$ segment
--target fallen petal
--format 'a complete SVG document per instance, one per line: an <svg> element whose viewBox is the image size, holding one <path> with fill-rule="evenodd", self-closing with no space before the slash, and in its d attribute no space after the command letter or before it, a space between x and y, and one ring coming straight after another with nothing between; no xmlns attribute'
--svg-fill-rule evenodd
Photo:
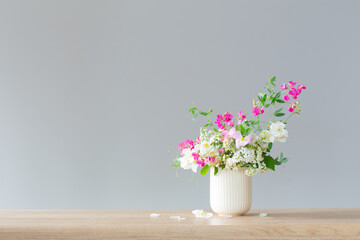
<svg viewBox="0 0 360 240"><path fill-rule="evenodd" d="M174 219L180 219L180 216L172 216L169 218Z"/></svg>
<svg viewBox="0 0 360 240"><path fill-rule="evenodd" d="M266 213L260 213L260 217L265 217L269 214Z"/></svg>
<svg viewBox="0 0 360 240"><path fill-rule="evenodd" d="M196 214L200 214L200 213L204 211L202 210L201 210L195 209L197 210L193 210L192 213L196 215Z"/></svg>
<svg viewBox="0 0 360 240"><path fill-rule="evenodd" d="M213 216L213 214L212 213L208 213L204 210L200 210L196 209L198 210L193 210L192 212L195 216L197 218L209 218Z"/></svg>
<svg viewBox="0 0 360 240"><path fill-rule="evenodd" d="M161 215L157 213L152 213L151 212L150 217L159 217Z"/></svg>
<svg viewBox="0 0 360 240"><path fill-rule="evenodd" d="M229 216L225 216L225 218L232 218L232 215L227 215Z"/></svg>
<svg viewBox="0 0 360 240"><path fill-rule="evenodd" d="M184 218L178 218L179 221L184 220L186 220L185 216Z"/></svg>

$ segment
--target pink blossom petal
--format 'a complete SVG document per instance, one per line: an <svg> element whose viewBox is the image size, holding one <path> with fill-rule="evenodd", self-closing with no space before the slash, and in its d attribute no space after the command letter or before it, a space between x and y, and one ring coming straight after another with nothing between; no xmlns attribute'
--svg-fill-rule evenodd
<svg viewBox="0 0 360 240"><path fill-rule="evenodd" d="M289 83L288 84L292 87L296 85L297 83L293 81L289 81Z"/></svg>
<svg viewBox="0 0 360 240"><path fill-rule="evenodd" d="M290 101L290 97L288 95L284 95L283 98L285 101Z"/></svg>
<svg viewBox="0 0 360 240"><path fill-rule="evenodd" d="M286 90L287 88L286 82L285 84L284 82L281 86L282 91L283 90Z"/></svg>

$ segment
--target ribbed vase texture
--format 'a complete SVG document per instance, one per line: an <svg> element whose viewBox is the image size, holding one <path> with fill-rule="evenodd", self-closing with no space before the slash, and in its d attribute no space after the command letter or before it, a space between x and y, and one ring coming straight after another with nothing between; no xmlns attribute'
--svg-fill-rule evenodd
<svg viewBox="0 0 360 240"><path fill-rule="evenodd" d="M214 177L214 170L212 167L210 177L210 204L213 211L214 212L222 216L229 215L242 215L249 211L251 207L252 195L252 177L246 175L245 172L246 169L234 170L223 170L219 169L218 173Z"/></svg>

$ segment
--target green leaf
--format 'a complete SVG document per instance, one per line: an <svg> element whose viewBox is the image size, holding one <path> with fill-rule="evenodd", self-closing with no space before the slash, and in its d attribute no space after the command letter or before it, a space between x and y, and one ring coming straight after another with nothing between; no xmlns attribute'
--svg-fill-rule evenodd
<svg viewBox="0 0 360 240"><path fill-rule="evenodd" d="M174 168L180 167L180 163L178 163L176 164L170 166Z"/></svg>
<svg viewBox="0 0 360 240"><path fill-rule="evenodd" d="M263 99L263 103L262 101L263 105L264 105L266 101L268 96L266 95L268 94L264 94Z"/></svg>
<svg viewBox="0 0 360 240"><path fill-rule="evenodd" d="M268 104L264 104L265 109L266 108L270 106L269 102Z"/></svg>
<svg viewBox="0 0 360 240"><path fill-rule="evenodd" d="M281 99L276 99L275 101L279 103L285 103L285 101Z"/></svg>
<svg viewBox="0 0 360 240"><path fill-rule="evenodd" d="M285 115L285 113L275 113L273 114L277 117L280 117Z"/></svg>
<svg viewBox="0 0 360 240"><path fill-rule="evenodd" d="M198 115L198 113L194 113L196 114L193 114L193 116L195 119Z"/></svg>
<svg viewBox="0 0 360 240"><path fill-rule="evenodd" d="M278 158L275 158L274 161L275 161L275 165L281 165L283 163L279 161L278 162Z"/></svg>
<svg viewBox="0 0 360 240"><path fill-rule="evenodd" d="M274 171L275 171L275 160L270 156L265 156L264 159L264 161L266 165L266 167Z"/></svg>
<svg viewBox="0 0 360 240"><path fill-rule="evenodd" d="M276 81L276 76L273 76L269 81L273 86L277 86L273 83Z"/></svg>
<svg viewBox="0 0 360 240"><path fill-rule="evenodd" d="M204 116L208 116L210 114L206 112L200 112L200 114Z"/></svg>
<svg viewBox="0 0 360 240"><path fill-rule="evenodd" d="M276 93L271 89L268 87L267 90L272 94Z"/></svg>
<svg viewBox="0 0 360 240"><path fill-rule="evenodd" d="M246 135L246 128L242 123L240 126L240 131L243 137L244 136Z"/></svg>
<svg viewBox="0 0 360 240"><path fill-rule="evenodd" d="M251 135L252 129L252 128L247 128L245 134L247 137L250 133Z"/></svg>
<svg viewBox="0 0 360 240"><path fill-rule="evenodd" d="M281 96L281 92L278 92L275 96L276 100L277 99Z"/></svg>
<svg viewBox="0 0 360 240"><path fill-rule="evenodd" d="M257 125L259 122L259 120L254 120L252 121L251 122L252 125Z"/></svg>
<svg viewBox="0 0 360 240"><path fill-rule="evenodd" d="M236 125L235 128L236 131L240 131L241 128L240 125Z"/></svg>
<svg viewBox="0 0 360 240"><path fill-rule="evenodd" d="M214 167L214 174L215 176L218 172L218 167Z"/></svg>
<svg viewBox="0 0 360 240"><path fill-rule="evenodd" d="M276 109L275 113L280 113L282 110L282 108L281 108L277 110Z"/></svg>
<svg viewBox="0 0 360 240"><path fill-rule="evenodd" d="M201 169L200 174L202 175L206 175L206 174L209 170L210 166L209 168L209 165L206 165Z"/></svg>
<svg viewBox="0 0 360 240"><path fill-rule="evenodd" d="M271 141L270 143L268 143L267 153L268 152L270 152L272 148L272 144L273 145Z"/></svg>
<svg viewBox="0 0 360 240"><path fill-rule="evenodd" d="M203 126L206 127L207 127L211 124L209 123L208 123Z"/></svg>
<svg viewBox="0 0 360 240"><path fill-rule="evenodd" d="M283 157L283 153L281 152L280 157L280 161L281 163L285 163L289 160L288 159Z"/></svg>

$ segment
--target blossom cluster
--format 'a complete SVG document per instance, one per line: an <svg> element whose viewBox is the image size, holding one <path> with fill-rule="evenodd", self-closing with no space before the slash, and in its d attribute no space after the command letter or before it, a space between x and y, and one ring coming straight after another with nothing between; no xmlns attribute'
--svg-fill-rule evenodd
<svg viewBox="0 0 360 240"><path fill-rule="evenodd" d="M200 129L200 135L195 141L187 140L178 144L181 157L174 159L175 163L172 167L180 167L184 169L190 169L196 173L199 167L202 175L206 174L212 166L215 174L221 169L237 170L241 168L246 168L246 174L250 176L259 173L265 173L268 169L275 170L275 166L287 162L287 158L284 158L282 152L279 157L273 158L270 154L273 144L279 142L283 143L288 139L288 132L286 128L288 119L295 114L298 115L301 109L299 101L291 102L289 95L296 100L300 94L306 88L303 84L296 87L297 83L292 81L282 84L280 91L276 90L275 79L277 78L273 77L267 82L265 89L266 93L260 92L257 97L258 101L253 100L253 104L252 115L257 118L253 120L248 119L245 113L241 111L235 116L227 112L216 116L214 123L211 117L212 109L207 112L203 112L194 107L188 110L196 118L199 114L208 117L208 122ZM277 104L284 104L290 102L288 110L288 117L282 110L282 108L276 109ZM270 112L270 119L266 121L260 119L266 112ZM273 111L267 111L271 105ZM277 121L272 119L277 117Z"/></svg>

